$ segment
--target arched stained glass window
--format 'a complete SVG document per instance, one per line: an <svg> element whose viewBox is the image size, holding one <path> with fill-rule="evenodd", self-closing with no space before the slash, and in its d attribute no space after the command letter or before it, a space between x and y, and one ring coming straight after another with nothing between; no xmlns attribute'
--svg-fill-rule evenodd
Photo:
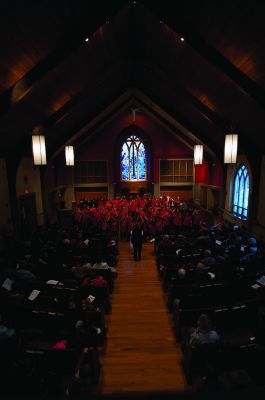
<svg viewBox="0 0 265 400"><path fill-rule="evenodd" d="M137 181L146 180L146 152L145 147L143 143L137 136L131 135L126 140L122 145L121 156L121 174L122 180L133 181Z"/></svg>
<svg viewBox="0 0 265 400"><path fill-rule="evenodd" d="M249 175L246 167L243 163L238 169L236 174L235 177L234 185L233 208L233 212L240 218L247 218L248 213L249 191Z"/></svg>

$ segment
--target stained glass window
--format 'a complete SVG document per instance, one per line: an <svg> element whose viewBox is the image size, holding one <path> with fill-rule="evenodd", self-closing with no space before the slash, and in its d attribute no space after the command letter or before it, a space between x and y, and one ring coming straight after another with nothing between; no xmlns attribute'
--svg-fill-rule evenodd
<svg viewBox="0 0 265 400"><path fill-rule="evenodd" d="M136 136L132 135L126 139L122 146L121 155L121 174L122 180L135 181L146 180L146 150L144 145L142 141Z"/></svg>
<svg viewBox="0 0 265 400"><path fill-rule="evenodd" d="M236 175L235 176L234 186L233 207L233 212L240 218L247 218L248 213L249 191L249 175L246 166L242 164L237 171Z"/></svg>

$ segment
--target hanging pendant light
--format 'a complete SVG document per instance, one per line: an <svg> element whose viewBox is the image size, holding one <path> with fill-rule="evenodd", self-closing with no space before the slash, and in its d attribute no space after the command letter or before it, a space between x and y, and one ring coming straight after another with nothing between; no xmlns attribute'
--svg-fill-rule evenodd
<svg viewBox="0 0 265 400"><path fill-rule="evenodd" d="M65 149L65 154L66 166L74 166L74 150L73 146L66 146Z"/></svg>
<svg viewBox="0 0 265 400"><path fill-rule="evenodd" d="M43 135L33 134L32 139L32 147L33 155L34 165L46 165L46 155L45 136Z"/></svg>
<svg viewBox="0 0 265 400"><path fill-rule="evenodd" d="M232 164L236 163L237 159L237 155L238 139L238 135L236 134L227 134L225 137L224 157L224 163Z"/></svg>
<svg viewBox="0 0 265 400"><path fill-rule="evenodd" d="M195 145L194 148L194 165L201 165L203 162L203 145Z"/></svg>

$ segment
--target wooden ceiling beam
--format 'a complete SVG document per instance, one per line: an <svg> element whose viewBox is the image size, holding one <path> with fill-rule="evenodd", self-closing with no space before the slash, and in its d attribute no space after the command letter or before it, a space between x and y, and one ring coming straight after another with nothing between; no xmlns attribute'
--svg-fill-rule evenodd
<svg viewBox="0 0 265 400"><path fill-rule="evenodd" d="M265 91L254 81L237 68L226 58L219 52L202 38L198 33L193 33L187 32L183 34L187 43L194 49L205 59L206 59L228 76L232 80L233 80L243 93L254 100L261 108L265 109Z"/></svg>
<svg viewBox="0 0 265 400"><path fill-rule="evenodd" d="M78 26L78 29L73 30L67 34L54 51L45 58L20 79L11 87L0 95L0 116L6 113L32 90L35 85L69 56L74 51L85 44L85 38L91 36L98 28L115 15L125 1L120 0L115 2L115 6L111 2L107 2L105 6L101 8L99 18L99 13L93 14L93 6L89 15L85 16Z"/></svg>
<svg viewBox="0 0 265 400"><path fill-rule="evenodd" d="M198 112L206 119L214 125L221 129L221 130L225 131L229 125L228 121L227 121L214 111L205 105L197 98L185 89L179 86L177 82L175 77L167 71L166 72L162 71L159 67L152 65L145 64L152 74L155 74L155 79L163 81L166 85L172 89L186 102L192 105L196 110Z"/></svg>
<svg viewBox="0 0 265 400"><path fill-rule="evenodd" d="M159 3L159 8L154 2L144 1L156 14L158 18L162 19L175 33L181 37L184 37L186 43L187 43L203 58L220 70L236 84L243 93L252 99L263 109L265 109L265 91L254 81L236 67L215 48L208 43L200 34L199 32L194 30L191 25L191 21L187 19L188 17L183 15L180 13L173 12L172 7L173 1L171 5L167 2Z"/></svg>

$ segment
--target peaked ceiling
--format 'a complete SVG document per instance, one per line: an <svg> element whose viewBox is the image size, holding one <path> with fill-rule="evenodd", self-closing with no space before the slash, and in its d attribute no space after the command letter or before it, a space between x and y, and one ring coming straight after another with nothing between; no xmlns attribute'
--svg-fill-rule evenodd
<svg viewBox="0 0 265 400"><path fill-rule="evenodd" d="M52 155L64 143L100 114L131 88L135 88L155 104L157 116L169 124L171 116L188 131L207 144L222 159L224 136L232 126L239 135L240 148L251 158L255 155L264 153L265 143L263 137L265 130L265 3L257 0L247 3L239 1L187 1L183 2L161 1L159 5L152 1L98 1L94 4L86 0L28 0L5 3L1 2L0 9L1 20L0 51L0 156L7 156L15 151L21 153L30 148L32 129L39 124L43 126L47 140L48 154ZM158 109L165 110L164 116Z"/></svg>

